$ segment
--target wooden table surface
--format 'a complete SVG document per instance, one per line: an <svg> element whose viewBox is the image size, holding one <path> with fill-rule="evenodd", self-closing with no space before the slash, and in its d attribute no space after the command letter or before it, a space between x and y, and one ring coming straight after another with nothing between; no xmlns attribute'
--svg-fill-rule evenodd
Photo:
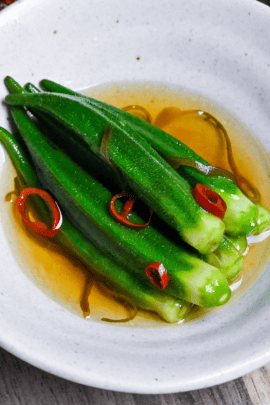
<svg viewBox="0 0 270 405"><path fill-rule="evenodd" d="M85 405L89 404L94 405L270 405L270 364L243 377L220 385L205 389L188 392L162 395L144 395L121 393L93 388L70 382L42 371L22 361L6 351L0 349L0 405L49 405L53 404L62 405ZM267 5L270 6L270 0L258 0ZM0 3L4 3L6 0L1 0Z"/></svg>
<svg viewBox="0 0 270 405"><path fill-rule="evenodd" d="M70 382L42 371L18 359L2 349L0 356L0 405L51 405L55 404L60 405L111 405L270 405L270 364L248 375L224 384L209 388L190 392L161 395L147 395L129 394L103 390L82 385Z"/></svg>

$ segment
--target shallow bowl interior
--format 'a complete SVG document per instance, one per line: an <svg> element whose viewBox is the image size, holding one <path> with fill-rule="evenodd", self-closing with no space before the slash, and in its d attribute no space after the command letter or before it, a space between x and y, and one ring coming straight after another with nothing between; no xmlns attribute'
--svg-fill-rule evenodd
<svg viewBox="0 0 270 405"><path fill-rule="evenodd" d="M62 0L52 1L21 0L1 12L0 28L2 34L1 51L0 77L11 76L23 84L30 81L37 85L42 78L48 78L79 91L95 84L126 80L148 80L175 84L206 96L233 113L256 135L266 150L270 151L269 128L270 83L266 80L270 67L269 43L270 39L269 25L270 11L263 5L250 0L227 0L151 1L92 0L91 4L84 2L76 4ZM269 264L257 281L239 298L213 314L183 327L141 328L127 328L93 322L86 322L58 305L45 294L21 271L21 267L13 258L8 237L0 227L1 258L0 315L1 322L0 345L35 366L70 380L97 387L137 393L159 393L183 391L200 388L224 382L249 372L270 361L270 346L269 341L270 325ZM0 125L9 128L5 106L1 104ZM2 79L0 89L2 99L7 95ZM1 168L6 156L1 153Z"/></svg>

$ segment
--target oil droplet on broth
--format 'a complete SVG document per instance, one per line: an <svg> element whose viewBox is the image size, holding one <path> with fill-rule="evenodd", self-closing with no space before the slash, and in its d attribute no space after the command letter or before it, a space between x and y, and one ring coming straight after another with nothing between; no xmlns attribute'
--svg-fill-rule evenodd
<svg viewBox="0 0 270 405"><path fill-rule="evenodd" d="M236 163L241 172L261 191L262 199L266 206L270 188L269 179L269 160L264 150L250 131L234 116L203 96L188 92L181 88L162 84L138 82L123 82L97 86L89 89L86 94L92 97L116 106L120 108L131 105L139 105L146 109L150 114L153 120L167 132L176 137L185 143L214 166L222 166L225 170L230 170L226 156L224 139L217 135L217 130L213 124L194 115L185 115L177 120L177 115L184 110L200 110L209 112L223 124L229 134L232 144ZM1 213L4 229L12 242L11 247L15 259L27 276L47 294L65 308L82 317L81 302L85 315L96 322L102 318L119 319L127 317L127 309L100 290L95 282L91 286L88 269L80 261L69 255L51 241L43 238L37 238L26 229L18 215L14 203L6 202L1 206ZM245 258L244 271L238 279L233 282L233 295L231 301L241 295L257 278L268 260L270 241L266 240L251 247L249 253ZM149 327L155 326L162 327L174 326L162 321L158 316L146 311L139 311L135 319L126 323L116 325L124 326ZM3 186L1 191L2 199L13 190L13 181L17 174L7 158L2 179ZM203 310L197 307L189 317L189 321L221 309ZM160 117L160 112L167 108L171 108L170 115L175 114L175 119L168 119L168 114ZM91 289L88 301L86 297Z"/></svg>

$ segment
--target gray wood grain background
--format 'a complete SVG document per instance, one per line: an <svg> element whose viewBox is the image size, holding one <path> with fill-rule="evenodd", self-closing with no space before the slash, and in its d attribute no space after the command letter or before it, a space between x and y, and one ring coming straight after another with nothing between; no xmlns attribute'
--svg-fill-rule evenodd
<svg viewBox="0 0 270 405"><path fill-rule="evenodd" d="M48 405L52 404L63 405L85 405L89 404L94 405L270 405L270 364L246 376L224 384L209 388L190 392L161 395L147 395L129 394L103 390L70 382L42 371L18 359L4 350L0 351L0 405Z"/></svg>
<svg viewBox="0 0 270 405"><path fill-rule="evenodd" d="M67 381L42 371L20 360L4 350L0 350L0 405L49 405L53 404L62 405L118 405L270 405L270 364L248 375L230 382L210 388L183 393L179 393L164 395L145 395L129 394L110 391L85 386ZM267 5L270 6L270 0L258 0Z"/></svg>

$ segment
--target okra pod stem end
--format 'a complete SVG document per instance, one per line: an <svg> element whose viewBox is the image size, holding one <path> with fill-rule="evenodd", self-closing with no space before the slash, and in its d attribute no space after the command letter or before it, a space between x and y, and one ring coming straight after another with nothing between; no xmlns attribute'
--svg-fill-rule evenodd
<svg viewBox="0 0 270 405"><path fill-rule="evenodd" d="M228 185L227 179L219 178L211 179L214 185L213 190L217 192L222 198L226 202L227 208L223 221L225 225L226 233L233 236L243 235L246 236L252 233L256 230L257 224L258 210L258 206L256 205L245 196L239 188L232 183Z"/></svg>
<svg viewBox="0 0 270 405"><path fill-rule="evenodd" d="M247 248L247 241L245 237L232 238L232 237L225 236L221 245L216 251L204 256L203 259L208 263L215 267L219 268L222 273L226 278L229 281L237 276L243 269L243 255Z"/></svg>
<svg viewBox="0 0 270 405"><path fill-rule="evenodd" d="M270 226L270 211L266 208L261 205L259 205L258 208L258 216L256 226L257 224L257 233L256 231L255 235L258 235L269 230Z"/></svg>
<svg viewBox="0 0 270 405"><path fill-rule="evenodd" d="M199 222L193 230L188 224L187 224L183 238L189 244L197 249L200 253L205 254L209 253L216 250L220 245L222 243L225 227L224 223L218 218L211 214L206 213L202 211Z"/></svg>
<svg viewBox="0 0 270 405"><path fill-rule="evenodd" d="M167 297L167 299L165 300L159 300L158 302L158 306L156 309L156 311L166 322L171 323L175 323L185 319L187 317L191 310L192 306L193 305L189 303L181 300L177 300L171 297Z"/></svg>

